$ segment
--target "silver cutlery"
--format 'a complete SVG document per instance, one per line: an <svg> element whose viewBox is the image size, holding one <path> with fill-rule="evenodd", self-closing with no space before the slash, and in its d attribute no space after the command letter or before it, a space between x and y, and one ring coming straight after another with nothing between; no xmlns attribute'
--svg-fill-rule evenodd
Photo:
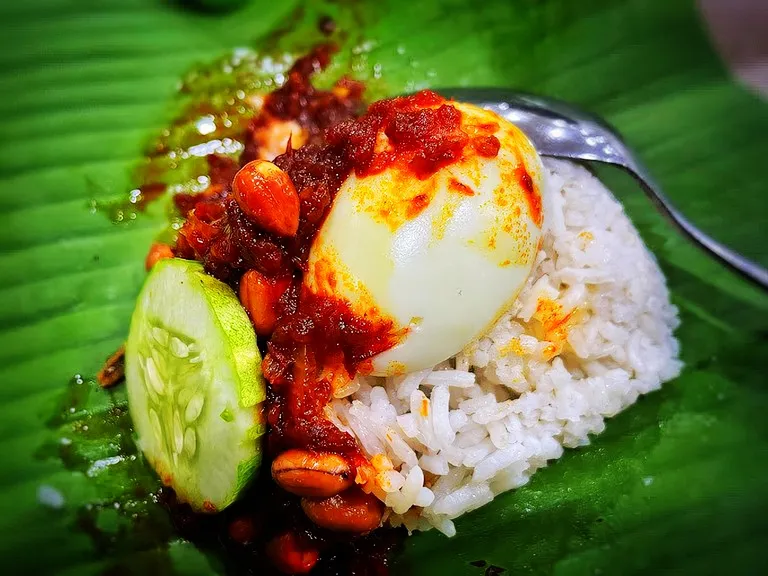
<svg viewBox="0 0 768 576"><path fill-rule="evenodd" d="M624 142L615 129L598 117L558 100L523 93L508 89L480 88L446 88L436 90L444 96L475 104L491 110L515 124L529 137L541 155L555 158L611 164L627 171L638 183L657 208L680 231L703 249L741 275L764 289L768 289L768 270L720 243L699 229L674 207L647 170Z"/></svg>

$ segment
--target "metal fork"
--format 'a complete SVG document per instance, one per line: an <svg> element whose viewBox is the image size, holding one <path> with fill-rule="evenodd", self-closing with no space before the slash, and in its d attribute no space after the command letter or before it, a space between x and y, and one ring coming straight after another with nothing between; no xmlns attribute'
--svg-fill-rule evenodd
<svg viewBox="0 0 768 576"><path fill-rule="evenodd" d="M742 276L768 291L768 270L744 257L715 240L696 227L673 206L635 155L622 140L617 131L600 118L558 100L523 93L507 89L477 88L445 88L436 90L444 96L475 104L491 110L515 124L529 137L541 155L556 158L605 163L617 166L631 174L661 213L685 235L695 243Z"/></svg>

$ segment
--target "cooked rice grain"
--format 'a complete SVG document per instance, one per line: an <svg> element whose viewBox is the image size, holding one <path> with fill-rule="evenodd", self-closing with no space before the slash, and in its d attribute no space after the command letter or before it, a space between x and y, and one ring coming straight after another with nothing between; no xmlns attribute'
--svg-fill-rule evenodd
<svg viewBox="0 0 768 576"><path fill-rule="evenodd" d="M376 492L393 511L388 520L412 530L434 527L450 536L456 533L452 520L491 501L496 494L525 484L536 470L562 454L564 448L588 444L590 435L604 430L604 418L614 415L679 373L678 344L672 333L678 324L677 309L670 304L664 277L621 207L608 190L584 168L567 162L546 160L545 171L543 244L531 276L514 305L486 334L448 362L427 370L393 378L357 378L346 397L332 402L332 417L339 426L353 431L369 457L384 453L396 469L379 473Z"/></svg>

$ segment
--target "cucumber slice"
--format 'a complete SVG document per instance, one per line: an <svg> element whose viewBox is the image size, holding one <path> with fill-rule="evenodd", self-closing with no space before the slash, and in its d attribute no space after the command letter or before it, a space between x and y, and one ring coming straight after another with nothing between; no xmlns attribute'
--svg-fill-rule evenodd
<svg viewBox="0 0 768 576"><path fill-rule="evenodd" d="M266 429L262 406L266 392L260 368L261 360L250 320L232 290L225 284L205 274L200 263L177 259L167 259L157 262L145 283L133 314L126 349L126 379L130 412L140 448L163 482L174 489L179 499L188 503L197 511L211 512L220 511L236 499L258 470L261 458L260 438Z"/></svg>

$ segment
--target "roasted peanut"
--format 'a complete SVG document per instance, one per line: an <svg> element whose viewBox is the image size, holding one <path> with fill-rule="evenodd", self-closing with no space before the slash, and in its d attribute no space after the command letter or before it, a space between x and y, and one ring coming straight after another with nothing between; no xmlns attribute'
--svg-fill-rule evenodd
<svg viewBox="0 0 768 576"><path fill-rule="evenodd" d="M302 509L308 518L317 525L333 531L362 533L371 531L379 526L383 517L384 507L383 503L372 494L367 494L358 488L353 488L344 492L322 500L303 498L301 502Z"/></svg>
<svg viewBox="0 0 768 576"><path fill-rule="evenodd" d="M271 334L277 321L277 313L276 308L277 302L290 284L290 278L281 278L275 279L267 277L255 270L250 270L242 276L239 291L240 301L249 314L257 334L267 336Z"/></svg>
<svg viewBox="0 0 768 576"><path fill-rule="evenodd" d="M147 271L151 270L158 261L162 259L173 258L174 255L172 249L169 245L162 243L153 243L150 248L145 260L145 267Z"/></svg>
<svg viewBox="0 0 768 576"><path fill-rule="evenodd" d="M235 176L233 183L234 196L239 206L250 220L264 229L280 236L294 237L298 231L300 206L298 194L289 176L273 163L263 160L255 160L245 165Z"/></svg>
<svg viewBox="0 0 768 576"><path fill-rule="evenodd" d="M319 550L311 544L292 532L285 532L269 542L266 547L267 554L271 562L277 569L286 574L305 574L310 572L319 559Z"/></svg>
<svg viewBox="0 0 768 576"><path fill-rule="evenodd" d="M285 490L297 495L318 498L325 498L338 494L353 485L354 479L351 466L346 459L337 454L293 449L282 453L272 462L272 474L274 481Z"/></svg>

